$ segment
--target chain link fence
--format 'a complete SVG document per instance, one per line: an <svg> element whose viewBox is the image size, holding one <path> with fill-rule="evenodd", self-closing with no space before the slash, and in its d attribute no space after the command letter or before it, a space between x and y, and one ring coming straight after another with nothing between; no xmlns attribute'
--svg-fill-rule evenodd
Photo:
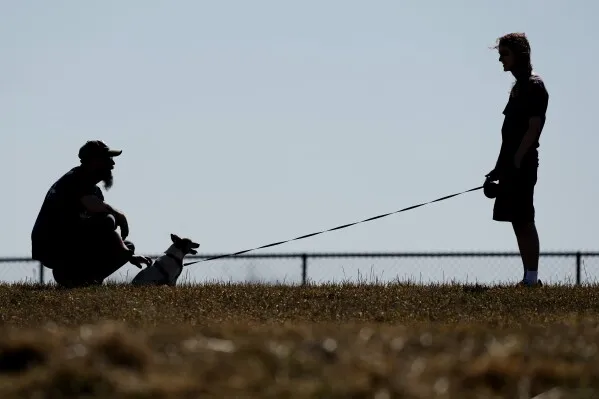
<svg viewBox="0 0 599 399"><path fill-rule="evenodd" d="M10 283L20 283L29 282L36 283L43 281L40 275L40 270L45 269L41 267L39 263L28 258L0 258L0 282L5 284Z"/></svg>
<svg viewBox="0 0 599 399"><path fill-rule="evenodd" d="M246 254L197 263L186 268L180 278L180 283L241 282L254 282L288 284L357 282L382 283L399 281L425 284L432 283L455 283L505 284L519 281L523 275L522 261L518 252L431 252L427 253L330 253ZM599 252L547 252L540 255L539 276L546 284L594 284L599 278ZM0 258L0 281L4 283L15 283L32 282L53 283L52 271L27 258ZM140 269L128 264L107 279L111 281L129 282ZM186 260L206 259L220 254L189 256Z"/></svg>
<svg viewBox="0 0 599 399"><path fill-rule="evenodd" d="M519 282L525 276L519 252L445 252L443 253L332 254L314 254L309 257L309 280L317 283L350 281L379 282L409 281L418 284L443 283L453 283L506 284ZM539 277L544 283L570 285L595 283L599 276L598 269L599 253L579 252L550 252L541 254L539 264Z"/></svg>

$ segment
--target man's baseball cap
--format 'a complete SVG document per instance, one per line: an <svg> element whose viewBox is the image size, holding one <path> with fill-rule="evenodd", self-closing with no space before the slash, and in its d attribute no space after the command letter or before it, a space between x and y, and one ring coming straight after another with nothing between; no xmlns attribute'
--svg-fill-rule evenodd
<svg viewBox="0 0 599 399"><path fill-rule="evenodd" d="M80 160L82 161L100 157L115 157L121 155L122 150L112 149L107 146L103 141L99 140L92 140L86 142L80 149L78 155Z"/></svg>

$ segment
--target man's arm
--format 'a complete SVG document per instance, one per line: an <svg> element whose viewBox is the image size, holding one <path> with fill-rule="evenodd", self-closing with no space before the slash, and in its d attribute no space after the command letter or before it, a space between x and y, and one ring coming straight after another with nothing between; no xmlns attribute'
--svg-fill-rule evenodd
<svg viewBox="0 0 599 399"><path fill-rule="evenodd" d="M107 213L114 216L117 226L119 226L121 231L121 236L124 240L128 236L129 232L128 223L125 215L108 204L100 198L95 195L87 194L89 195L85 195L80 199L85 208L91 213Z"/></svg>
<svg viewBox="0 0 599 399"><path fill-rule="evenodd" d="M82 203L88 212L93 213L108 213L116 217L119 212L108 204L98 197L94 195L84 195L81 199Z"/></svg>

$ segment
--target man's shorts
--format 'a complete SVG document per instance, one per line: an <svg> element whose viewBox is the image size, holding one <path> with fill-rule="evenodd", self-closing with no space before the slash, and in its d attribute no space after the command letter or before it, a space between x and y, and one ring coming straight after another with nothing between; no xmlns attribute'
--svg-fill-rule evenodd
<svg viewBox="0 0 599 399"><path fill-rule="evenodd" d="M498 194L495 200L493 212L493 220L504 222L535 222L534 191L537 180L538 163L534 163L527 165L522 165L520 169L512 169L499 178Z"/></svg>

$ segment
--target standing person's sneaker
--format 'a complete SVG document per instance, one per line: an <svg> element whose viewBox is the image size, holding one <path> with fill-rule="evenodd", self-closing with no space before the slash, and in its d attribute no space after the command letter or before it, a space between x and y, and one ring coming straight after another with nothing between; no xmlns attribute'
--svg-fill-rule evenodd
<svg viewBox="0 0 599 399"><path fill-rule="evenodd" d="M541 280L539 278L536 283L533 283L525 279L524 279L518 283L517 286L520 287L542 287L543 285Z"/></svg>

